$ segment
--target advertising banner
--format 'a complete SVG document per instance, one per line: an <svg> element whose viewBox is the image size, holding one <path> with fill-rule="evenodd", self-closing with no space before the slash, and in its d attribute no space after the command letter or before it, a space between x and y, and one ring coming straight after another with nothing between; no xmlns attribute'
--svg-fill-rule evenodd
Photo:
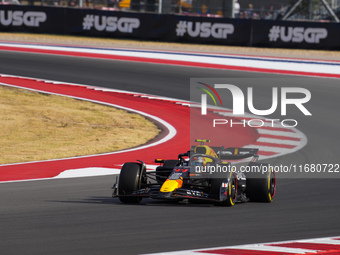
<svg viewBox="0 0 340 255"><path fill-rule="evenodd" d="M249 46L251 38L251 24L250 20L231 19L221 18L195 17L189 16L172 16L176 20L175 25L175 29L169 32L174 35L170 36L176 41L182 42L201 43L213 44L226 45L236 45Z"/></svg>
<svg viewBox="0 0 340 255"><path fill-rule="evenodd" d="M340 48L340 37L336 36L340 24L336 23L304 22L295 22L241 19L231 19L215 17L189 16L177 15L111 11L104 10L34 6L0 5L0 31L7 32L27 32L72 35L93 36L111 38L120 38L144 40L152 40L172 42L182 42L202 44L246 46L285 48L329 49L335 50Z"/></svg>
<svg viewBox="0 0 340 255"><path fill-rule="evenodd" d="M252 46L262 47L285 48L294 48L317 49L340 49L340 37L337 36L339 29L339 23L303 22L275 21L257 20L252 22L253 31L252 42Z"/></svg>
<svg viewBox="0 0 340 255"><path fill-rule="evenodd" d="M9 5L0 5L0 31L5 32L26 32L43 33L47 33L62 34L64 31L64 15L63 8L42 7L38 6L31 6Z"/></svg>

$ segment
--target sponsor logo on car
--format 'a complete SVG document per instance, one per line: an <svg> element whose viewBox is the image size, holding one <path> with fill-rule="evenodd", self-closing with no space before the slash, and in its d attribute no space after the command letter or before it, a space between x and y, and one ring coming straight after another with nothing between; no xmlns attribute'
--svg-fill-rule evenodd
<svg viewBox="0 0 340 255"><path fill-rule="evenodd" d="M194 196L202 196L203 194L203 192L194 190L187 190L186 193L187 191L187 195Z"/></svg>

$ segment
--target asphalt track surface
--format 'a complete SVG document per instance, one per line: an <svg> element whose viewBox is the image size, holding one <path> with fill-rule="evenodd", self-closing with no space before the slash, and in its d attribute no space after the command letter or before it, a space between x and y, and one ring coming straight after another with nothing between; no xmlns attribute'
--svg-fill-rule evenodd
<svg viewBox="0 0 340 255"><path fill-rule="evenodd" d="M36 181L0 184L0 254L136 254L254 243L332 236L340 235L340 178L301 179L279 178L275 200L272 204L254 203L238 204L231 208L220 207L207 204L180 204L144 199L141 205L125 205L110 197L114 176ZM269 160L271 164L298 163L339 163L340 139L339 102L340 87L338 79L304 78L292 76L244 72L135 63L107 60L101 60L22 53L0 52L0 73L71 82L154 94L182 99L189 99L189 77L226 77L240 81L246 86L253 85L258 90L256 106L265 108L264 100L269 89L273 86L307 87L312 94L312 99L308 104L308 110L312 112L313 117L303 117L297 109L289 109L291 118L299 119L299 128L308 138L308 145L296 153Z"/></svg>

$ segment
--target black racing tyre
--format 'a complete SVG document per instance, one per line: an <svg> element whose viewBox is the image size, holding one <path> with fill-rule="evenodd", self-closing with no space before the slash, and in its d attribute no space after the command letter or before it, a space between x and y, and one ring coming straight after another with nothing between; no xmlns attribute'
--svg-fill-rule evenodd
<svg viewBox="0 0 340 255"><path fill-rule="evenodd" d="M124 164L121 170L119 178L118 189L118 193L120 201L124 203L140 203L142 199L142 197L131 196L127 196L130 194L134 191L139 190L141 187L142 174L143 169L141 164L132 162L129 162ZM126 196L120 196L122 195L128 195Z"/></svg>
<svg viewBox="0 0 340 255"><path fill-rule="evenodd" d="M165 160L162 166L158 166L156 169L156 179L159 184L163 183L168 177L172 171L174 167L178 164L179 161L177 160Z"/></svg>
<svg viewBox="0 0 340 255"><path fill-rule="evenodd" d="M210 177L210 183L211 187L210 192L216 199L218 199L220 195L220 189L223 181L228 179L228 175L227 173L215 172L217 173L212 173Z"/></svg>
<svg viewBox="0 0 340 255"><path fill-rule="evenodd" d="M221 172L216 173L212 174L210 181L211 187L211 193L215 198L219 199L220 197L221 188L223 181L227 181L229 177L228 189L226 193L225 194L227 197L226 201L216 203L216 205L221 205L232 206L235 204L237 196L237 178L235 173L233 172L225 172L227 173Z"/></svg>
<svg viewBox="0 0 340 255"><path fill-rule="evenodd" d="M249 167L246 173L246 195L251 202L266 202L268 203L273 201L275 195L276 189L276 178L275 173L271 167L269 170L269 164L263 163L258 163L252 162L248 165ZM250 171L251 168L254 171Z"/></svg>
<svg viewBox="0 0 340 255"><path fill-rule="evenodd" d="M228 189L226 195L227 195L227 199L224 203L223 201L223 205L232 206L235 204L237 196L237 178L235 173L233 172L231 175L230 181L228 185Z"/></svg>

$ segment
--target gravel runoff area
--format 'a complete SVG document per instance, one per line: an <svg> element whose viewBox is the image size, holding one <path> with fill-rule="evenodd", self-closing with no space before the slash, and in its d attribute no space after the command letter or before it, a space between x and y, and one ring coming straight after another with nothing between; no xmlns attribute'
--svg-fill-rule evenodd
<svg viewBox="0 0 340 255"><path fill-rule="evenodd" d="M204 45L181 43L174 43L156 42L142 41L118 39L106 38L98 38L73 36L51 35L16 33L0 33L0 40L5 41L50 43L85 46L108 47L135 48L142 49L165 50L190 51L206 53L244 54L248 55L282 57L330 60L336 60L340 61L340 51L309 50L268 48L245 47L227 46Z"/></svg>

